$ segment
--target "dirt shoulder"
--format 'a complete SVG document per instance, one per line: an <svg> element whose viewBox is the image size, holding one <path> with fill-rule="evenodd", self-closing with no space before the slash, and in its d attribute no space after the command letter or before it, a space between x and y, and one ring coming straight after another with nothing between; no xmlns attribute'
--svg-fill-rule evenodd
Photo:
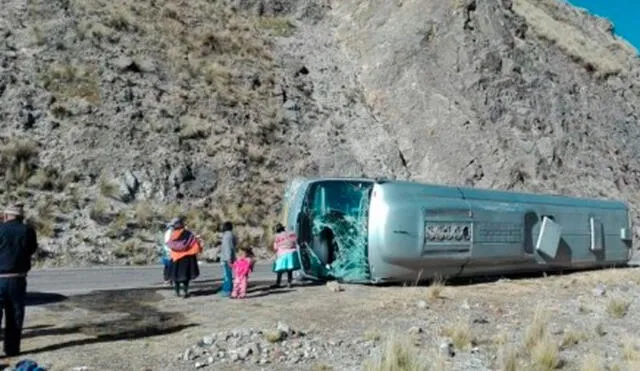
<svg viewBox="0 0 640 371"><path fill-rule="evenodd" d="M304 286L270 291L265 285L254 285L247 300L227 300L215 294L220 282L197 283L190 299L176 298L171 290L136 290L75 296L61 301L42 303L28 307L23 344L24 356L49 366L51 370L66 370L78 367L106 370L126 369L137 370L231 369L326 370L359 369L365 360L374 359L394 333L407 341L406 349L414 348L437 369L462 370L531 369L583 369L583 363L589 365L589 370L612 369L627 370L640 369L640 325L634 319L639 308L640 268L583 272L560 276L503 280L492 282L423 287L379 287L344 285L339 293L324 286Z"/></svg>

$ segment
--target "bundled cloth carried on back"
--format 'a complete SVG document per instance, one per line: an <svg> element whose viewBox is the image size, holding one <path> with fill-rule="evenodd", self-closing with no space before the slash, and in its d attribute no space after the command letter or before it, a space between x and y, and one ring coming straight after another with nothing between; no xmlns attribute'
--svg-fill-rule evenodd
<svg viewBox="0 0 640 371"><path fill-rule="evenodd" d="M175 252L183 252L189 249L193 244L196 240L195 235L191 232L189 230L183 229L180 234L180 235L171 239L166 243L169 248L170 249Z"/></svg>

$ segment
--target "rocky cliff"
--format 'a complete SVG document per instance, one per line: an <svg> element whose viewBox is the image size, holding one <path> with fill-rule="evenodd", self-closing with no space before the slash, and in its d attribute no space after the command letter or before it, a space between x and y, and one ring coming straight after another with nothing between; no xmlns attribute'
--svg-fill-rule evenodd
<svg viewBox="0 0 640 371"><path fill-rule="evenodd" d="M10 0L0 9L0 166L3 185L0 202L25 201L42 239L41 264L146 263L156 258L153 246L161 222L179 212L215 247L222 219L235 220L243 243L264 248L285 182L293 176L318 175L379 176L452 184L623 199L629 202L638 221L640 154L638 116L640 105L639 63L636 50L614 36L612 23L555 0L497 0L403 1L399 0L167 1L36 0L28 3Z"/></svg>

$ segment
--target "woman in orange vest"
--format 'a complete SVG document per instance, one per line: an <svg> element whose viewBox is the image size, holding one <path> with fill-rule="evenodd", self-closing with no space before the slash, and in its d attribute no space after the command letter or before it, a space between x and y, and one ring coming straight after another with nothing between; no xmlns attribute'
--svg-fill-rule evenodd
<svg viewBox="0 0 640 371"><path fill-rule="evenodd" d="M173 229L167 243L170 250L171 265L170 270L170 276L174 284L176 295L180 297L180 286L184 291L184 298L189 297L189 283L200 275L199 268L197 259L197 255L203 251L201 243L198 237L185 228L182 218L174 218L171 223Z"/></svg>

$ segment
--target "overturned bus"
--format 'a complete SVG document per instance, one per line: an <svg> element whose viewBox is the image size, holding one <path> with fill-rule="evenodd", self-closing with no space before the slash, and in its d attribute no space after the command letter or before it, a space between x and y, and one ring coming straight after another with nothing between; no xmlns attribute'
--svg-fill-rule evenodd
<svg viewBox="0 0 640 371"><path fill-rule="evenodd" d="M289 182L283 202L283 223L298 234L298 246L303 278L315 280L337 280L342 282L363 283L403 282L440 277L452 277L579 269L624 265L630 260L632 253L632 234L628 207L622 202L513 192L365 178L300 178Z"/></svg>

